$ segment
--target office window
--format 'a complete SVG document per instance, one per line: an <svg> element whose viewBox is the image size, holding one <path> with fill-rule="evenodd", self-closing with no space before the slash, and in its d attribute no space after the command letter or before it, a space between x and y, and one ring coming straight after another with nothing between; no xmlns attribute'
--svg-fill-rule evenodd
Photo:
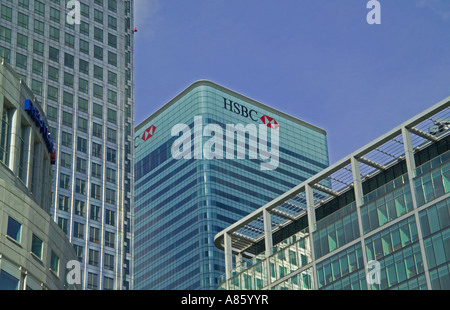
<svg viewBox="0 0 450 310"><path fill-rule="evenodd" d="M99 10L95 9L94 10L94 21L99 23L102 24L103 24L103 12Z"/></svg>
<svg viewBox="0 0 450 310"><path fill-rule="evenodd" d="M110 210L106 209L105 212L105 223L108 225L115 226L115 211Z"/></svg>
<svg viewBox="0 0 450 310"><path fill-rule="evenodd" d="M89 42L81 39L79 41L79 48L80 52L84 53L88 55L89 55Z"/></svg>
<svg viewBox="0 0 450 310"><path fill-rule="evenodd" d="M68 219L63 218L59 217L58 218L58 226L62 229L65 234L69 233L68 232Z"/></svg>
<svg viewBox="0 0 450 310"><path fill-rule="evenodd" d="M80 117L78 117L78 130L79 130L86 133L88 132L88 120L84 118Z"/></svg>
<svg viewBox="0 0 450 310"><path fill-rule="evenodd" d="M104 268L108 270L114 271L114 255L109 254L105 253L104 258Z"/></svg>
<svg viewBox="0 0 450 310"><path fill-rule="evenodd" d="M94 198L100 200L101 198L101 189L100 185L94 184L96 183L91 183L91 198Z"/></svg>
<svg viewBox="0 0 450 310"><path fill-rule="evenodd" d="M50 35L50 39L55 40L53 41L59 42L60 38L60 31L59 29L52 26L50 26L49 29Z"/></svg>
<svg viewBox="0 0 450 310"><path fill-rule="evenodd" d="M91 176L97 178L101 179L102 169L102 165L92 162Z"/></svg>
<svg viewBox="0 0 450 310"><path fill-rule="evenodd" d="M107 203L114 204L116 203L116 194L115 190L109 189L107 188L105 192L105 196L106 196L105 200Z"/></svg>
<svg viewBox="0 0 450 310"><path fill-rule="evenodd" d="M107 182L109 182L113 184L116 184L116 171L114 169L107 167L106 174L107 172Z"/></svg>
<svg viewBox="0 0 450 310"><path fill-rule="evenodd" d="M60 23L60 11L52 7L50 7L50 20L55 22Z"/></svg>
<svg viewBox="0 0 450 310"><path fill-rule="evenodd" d="M88 36L90 35L89 25L90 24L84 21L81 21L81 22L79 26L80 32L85 35Z"/></svg>
<svg viewBox="0 0 450 310"><path fill-rule="evenodd" d="M24 14L20 12L18 12L18 26L28 29L29 22L29 18L28 15Z"/></svg>
<svg viewBox="0 0 450 310"><path fill-rule="evenodd" d="M99 244L100 242L100 229L95 227L90 226L90 234L89 241L94 243Z"/></svg>
<svg viewBox="0 0 450 310"><path fill-rule="evenodd" d="M32 66L32 72L38 75L42 76L43 74L43 62L41 62L37 60L33 59Z"/></svg>
<svg viewBox="0 0 450 310"><path fill-rule="evenodd" d="M34 12L39 15L45 17L45 7L44 3L43 3L39 1L35 0L34 3Z"/></svg>
<svg viewBox="0 0 450 310"><path fill-rule="evenodd" d="M70 176L62 173L60 175L60 188L68 190L70 190Z"/></svg>
<svg viewBox="0 0 450 310"><path fill-rule="evenodd" d="M21 236L22 228L22 224L17 221L11 217L8 217L7 236L11 237L14 240L19 243L21 242Z"/></svg>
<svg viewBox="0 0 450 310"><path fill-rule="evenodd" d="M109 142L116 143L117 141L117 134L116 130L109 128L107 128L107 141Z"/></svg>
<svg viewBox="0 0 450 310"><path fill-rule="evenodd" d="M116 150L112 149L108 147L107 150L107 161L114 163L116 163Z"/></svg>
<svg viewBox="0 0 450 310"><path fill-rule="evenodd" d="M32 239L31 252L36 255L39 259L42 259L42 253L43 245L43 241L34 234L32 234Z"/></svg>
<svg viewBox="0 0 450 310"><path fill-rule="evenodd" d="M85 201L75 200L74 214L79 216L84 217L85 215ZM77 187L78 186L81 192L84 191L85 191L85 182L86 181L77 179ZM78 181L82 181L80 182L78 182Z"/></svg>
<svg viewBox="0 0 450 310"><path fill-rule="evenodd" d="M115 234L112 232L105 231L105 244L103 244L107 247L114 248L115 246Z"/></svg>
<svg viewBox="0 0 450 310"><path fill-rule="evenodd" d="M94 39L103 43L103 30L99 28L95 27L94 28Z"/></svg>
<svg viewBox="0 0 450 310"><path fill-rule="evenodd" d="M89 249L89 265L91 265L97 267L99 263L99 252L95 250L91 249Z"/></svg>
<svg viewBox="0 0 450 310"><path fill-rule="evenodd" d="M102 138L103 126L100 124L98 124L94 122L93 125L93 131L92 133L94 137Z"/></svg>
<svg viewBox="0 0 450 310"><path fill-rule="evenodd" d="M86 61L82 59L80 59L79 62L79 70L80 72L88 75L89 73L89 62Z"/></svg>
<svg viewBox="0 0 450 310"><path fill-rule="evenodd" d="M94 116L102 119L103 117L103 107L101 105L94 103L93 104L93 114Z"/></svg>
<svg viewBox="0 0 450 310"><path fill-rule="evenodd" d="M18 5L21 7L28 9L29 7L29 0L18 0Z"/></svg>
<svg viewBox="0 0 450 310"><path fill-rule="evenodd" d="M86 195L86 181L82 179L78 179L77 177L76 182L76 184L75 189L76 193L83 194L81 195Z"/></svg>
<svg viewBox="0 0 450 310"><path fill-rule="evenodd" d="M50 85L48 85L47 98L49 99L57 102L58 100L58 90L57 88Z"/></svg>
<svg viewBox="0 0 450 310"><path fill-rule="evenodd" d="M95 205L91 205L90 218L92 220L99 222L101 219L101 209L100 207Z"/></svg>
<svg viewBox="0 0 450 310"><path fill-rule="evenodd" d="M87 161L85 159L77 157L77 163L76 170L81 173L86 174L87 170Z"/></svg>
<svg viewBox="0 0 450 310"><path fill-rule="evenodd" d="M108 45L114 48L117 48L117 36L116 36L112 34L108 33Z"/></svg>
<svg viewBox="0 0 450 310"><path fill-rule="evenodd" d="M61 152L60 157L60 163L61 167L62 167L70 169L71 167L71 161L72 163L71 155L63 152Z"/></svg>
<svg viewBox="0 0 450 310"><path fill-rule="evenodd" d="M83 93L88 94L89 86L88 81L84 79L80 78L79 79L79 91Z"/></svg>
<svg viewBox="0 0 450 310"><path fill-rule="evenodd" d="M112 11L113 12L117 12L117 1L115 0L108 0L108 10Z"/></svg>
<svg viewBox="0 0 450 310"><path fill-rule="evenodd" d="M117 66L117 54L116 54L112 52L108 51L108 63L114 66Z"/></svg>
<svg viewBox="0 0 450 310"><path fill-rule="evenodd" d="M19 53L16 53L16 66L23 69L27 69L27 56L24 55Z"/></svg>
<svg viewBox="0 0 450 310"><path fill-rule="evenodd" d="M94 290L98 289L98 275L94 273L88 272L88 279L87 288L90 289Z"/></svg>
<svg viewBox="0 0 450 310"><path fill-rule="evenodd" d="M23 48L23 49L27 49L28 47L28 37L22 34L18 33L17 34L17 46ZM1 33L1 29L0 27L0 31Z"/></svg>
<svg viewBox="0 0 450 310"><path fill-rule="evenodd" d="M81 137L77 137L77 150L81 152L86 153L87 151L87 139L85 139Z"/></svg>
<svg viewBox="0 0 450 310"><path fill-rule="evenodd" d="M84 250L83 246L76 245L74 244L73 246L75 250L77 257L78 261L83 262L83 256Z"/></svg>
<svg viewBox="0 0 450 310"><path fill-rule="evenodd" d="M78 100L78 110L82 112L88 112L89 107L88 106L88 100L84 98L79 97ZM82 80L81 77L80 80Z"/></svg>
<svg viewBox="0 0 450 310"><path fill-rule="evenodd" d="M61 144L66 147L71 148L72 146L72 135L73 134L62 131L61 136Z"/></svg>
<svg viewBox="0 0 450 310"><path fill-rule="evenodd" d="M73 235L75 238L84 239L84 224L74 221L73 231Z"/></svg>
<svg viewBox="0 0 450 310"><path fill-rule="evenodd" d="M51 66L48 66L48 78L53 81L58 82L59 76L59 69ZM56 98L55 100L57 100L57 95ZM57 90L56 88L56 92L57 94Z"/></svg>
<svg viewBox="0 0 450 310"><path fill-rule="evenodd" d="M74 96L74 95L65 91L63 93L63 104L66 106L73 108ZM64 74L65 80L67 79L72 82L72 86L73 84L73 75L69 74L65 72ZM65 83L68 87L69 85L66 84L66 81Z"/></svg>
<svg viewBox="0 0 450 310"><path fill-rule="evenodd" d="M98 144L94 142L92 144L92 156L99 158L102 158L102 145L100 144Z"/></svg>
<svg viewBox="0 0 450 310"><path fill-rule="evenodd" d="M74 48L75 41L75 37L72 35L68 33L65 33L65 45L69 47Z"/></svg>
<svg viewBox="0 0 450 310"><path fill-rule="evenodd" d="M58 206L59 210L63 211L68 212L68 211L70 207L70 198L68 196L60 195L59 196L59 202Z"/></svg>
<svg viewBox="0 0 450 310"><path fill-rule="evenodd" d="M32 90L34 94L42 96L42 86L43 88L42 82L38 81L34 79L32 79L32 81L31 90ZM48 113L47 116L48 118Z"/></svg>
<svg viewBox="0 0 450 310"><path fill-rule="evenodd" d="M113 110L108 108L107 111L107 118L108 122L115 124L117 123L117 111Z"/></svg>
<svg viewBox="0 0 450 310"><path fill-rule="evenodd" d="M0 56L4 58L7 63L10 63L11 56L11 52L10 49L0 46Z"/></svg>
<svg viewBox="0 0 450 310"><path fill-rule="evenodd" d="M93 86L93 91L94 97L101 99L103 99L103 87L99 85L95 84Z"/></svg>
<svg viewBox="0 0 450 310"><path fill-rule="evenodd" d="M113 72L109 71L108 72L108 82L110 85L117 86L117 74Z"/></svg>
<svg viewBox="0 0 450 310"><path fill-rule="evenodd" d="M72 127L73 120L73 116L72 113L63 111L63 125L70 127Z"/></svg>
<svg viewBox="0 0 450 310"><path fill-rule="evenodd" d="M51 60L59 63L59 50L53 47L49 46L49 59Z"/></svg>
<svg viewBox="0 0 450 310"><path fill-rule="evenodd" d="M33 40L33 52L38 55L43 56L44 48L44 44L42 42L35 40Z"/></svg>
<svg viewBox="0 0 450 310"><path fill-rule="evenodd" d="M52 251L51 250L51 254L50 269L53 271L57 274L59 273L59 257Z"/></svg>
<svg viewBox="0 0 450 310"><path fill-rule="evenodd" d="M117 93L114 91L108 89L108 97L107 99L108 103L115 104L117 104Z"/></svg>
<svg viewBox="0 0 450 310"><path fill-rule="evenodd" d="M103 81L103 68L98 66L94 65L94 78L98 79L102 81Z"/></svg>
<svg viewBox="0 0 450 310"><path fill-rule="evenodd" d="M65 66L69 68L74 68L74 56L67 53L65 53L65 57L64 62Z"/></svg>
<svg viewBox="0 0 450 310"><path fill-rule="evenodd" d="M11 8L6 6L7 5L2 4L1 9L1 17L6 20L11 22L12 20L12 10Z"/></svg>
<svg viewBox="0 0 450 310"><path fill-rule="evenodd" d="M103 60L103 48L102 48L98 46L94 45L94 56L96 59Z"/></svg>
<svg viewBox="0 0 450 310"><path fill-rule="evenodd" d="M117 30L117 19L114 17L109 15L108 18L108 26L110 29Z"/></svg>

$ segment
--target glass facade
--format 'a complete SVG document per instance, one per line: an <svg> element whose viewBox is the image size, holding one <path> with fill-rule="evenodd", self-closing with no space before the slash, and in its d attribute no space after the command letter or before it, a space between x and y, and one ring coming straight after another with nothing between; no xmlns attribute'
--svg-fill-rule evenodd
<svg viewBox="0 0 450 310"><path fill-rule="evenodd" d="M56 151L56 163L53 167L53 192L51 212L54 221L60 224L73 245L78 247L83 270L83 287L125 289L130 288L132 252L131 244L132 202L131 190L133 183L132 159L134 99L133 72L133 0L80 0L80 24L68 24L67 15L74 7L67 8L67 0L1 0L0 5L0 54L16 71L37 97L47 116ZM99 251L102 263L105 257L114 257L114 271L101 265L91 265L88 259L90 250ZM0 160L5 161L9 157L8 143L2 139L0 143ZM100 230L98 242L89 242L89 232L93 227ZM3 112L2 127L6 131L10 127L8 114ZM116 219L108 223L103 219L110 210ZM93 208L98 208L98 217L90 217ZM88 274L90 279L95 283L87 284ZM106 276L108 285L102 284ZM114 239L106 240L112 234ZM109 280L114 278L114 286Z"/></svg>
<svg viewBox="0 0 450 310"><path fill-rule="evenodd" d="M301 232L303 248L314 250L303 252L307 255L303 260L304 264L292 264L298 261L298 233L280 242L275 242L269 253L261 252L255 257L242 263L235 263L229 273L220 276L218 289L271 289L275 290L292 289L343 290L405 290L450 289L450 137L445 130L438 138L427 137L430 141L421 142L421 147L417 147L411 159L413 164L407 162L405 157L400 156L388 166L361 179L361 199L359 203L355 196L357 191L352 184L339 195L327 202L316 205L315 210L317 220L312 233L308 233L308 223L298 227L305 227ZM348 201L346 205L342 206L331 212L323 211L342 200ZM380 269L375 280L370 264L377 262ZM269 263L272 277L268 282L267 272L260 272ZM408 165L413 167L408 175ZM394 143L403 144L398 138ZM248 283L258 283L251 287Z"/></svg>
<svg viewBox="0 0 450 310"><path fill-rule="evenodd" d="M324 131L210 82L202 81L194 84L138 126L135 130L135 229L134 233L135 263L135 289L216 289L218 277L224 272L224 261L214 243L214 237L218 232L317 172L328 166L326 135ZM279 160L276 169L266 170L261 168L261 156L250 160L251 151L247 153L244 159L238 159L238 152L233 152L234 159L195 159L196 147L200 146L200 155L211 138L203 135L202 141L195 140L195 117L202 117L202 130L213 124L225 132L226 124L243 125L264 125L263 117L268 116L276 121L279 138ZM181 134L177 131L172 135L172 130L176 124L185 124L184 129L191 130L193 157L177 159L173 157L172 147ZM232 141L243 145L250 150L251 140L249 135L244 139L233 136ZM258 287L262 284L249 281L247 287ZM295 259L302 263L302 256ZM216 144L214 151L221 150Z"/></svg>

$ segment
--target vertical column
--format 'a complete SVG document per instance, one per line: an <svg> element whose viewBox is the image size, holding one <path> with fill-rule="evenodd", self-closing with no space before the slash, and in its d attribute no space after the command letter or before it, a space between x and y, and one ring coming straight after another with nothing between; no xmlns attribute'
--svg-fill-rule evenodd
<svg viewBox="0 0 450 310"><path fill-rule="evenodd" d="M363 256L363 262L365 269L365 275L367 280L367 275L368 271L367 268L368 264L367 260L367 256L363 234L362 220L360 207L362 206L363 202L363 195L362 180L360 171L360 167L359 163L355 157L351 157L351 165L353 181L353 186L354 190L358 221L358 225L360 234L361 244ZM371 286L367 283L368 290L371 290Z"/></svg>
<svg viewBox="0 0 450 310"><path fill-rule="evenodd" d="M414 181L415 170L416 168L414 156L414 151L411 138L411 133L406 127L402 127L402 135L404 147L405 159L407 167L408 178L410 187L410 191L412 199L413 207L415 211L414 213L415 217L415 221L418 234L419 242L426 280L428 289L431 290L431 282L425 252L419 216L418 212L415 210L418 208L415 190Z"/></svg>
<svg viewBox="0 0 450 310"><path fill-rule="evenodd" d="M11 135L10 133L11 138L10 145L9 166L16 176L18 175L19 156L20 144L19 136L20 132L20 127L19 114L17 109L13 109L11 120Z"/></svg>
<svg viewBox="0 0 450 310"><path fill-rule="evenodd" d="M310 247L312 263L313 273L312 286L314 290L318 290L317 279L316 265L315 261L314 242L313 234L316 229L316 218L314 204L315 206L313 192L313 188L309 184L305 184L305 193L307 209L308 227L309 231L309 235Z"/></svg>
<svg viewBox="0 0 450 310"><path fill-rule="evenodd" d="M225 262L225 268L226 284L226 288L229 289L229 281L227 281L231 278L232 262L232 243L231 236L229 233L225 233L224 236L224 242Z"/></svg>
<svg viewBox="0 0 450 310"><path fill-rule="evenodd" d="M269 261L270 253L270 252L273 246L272 231L271 214L265 209L264 208L263 213L264 230L265 242L265 251L266 265L267 281L267 285L268 287L271 283L270 261L270 259Z"/></svg>

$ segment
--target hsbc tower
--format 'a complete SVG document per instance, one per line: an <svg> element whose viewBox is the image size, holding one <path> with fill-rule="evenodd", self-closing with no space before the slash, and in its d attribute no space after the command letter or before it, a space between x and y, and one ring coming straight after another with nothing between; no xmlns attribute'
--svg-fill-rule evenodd
<svg viewBox="0 0 450 310"><path fill-rule="evenodd" d="M141 123L135 128L134 237L134 290L208 290L217 288L217 278L225 272L225 261L219 251L214 245L214 236L220 231L269 202L301 182L327 167L329 163L326 132L322 129L209 81L198 81L191 85ZM306 209L305 200L300 197L297 202L282 207L280 213L272 216L272 226L276 225L300 209ZM254 230L256 235L265 228L261 226L243 227L246 232ZM225 152L231 144L233 152ZM263 164L274 163L267 168ZM230 128L234 129L230 138Z"/></svg>

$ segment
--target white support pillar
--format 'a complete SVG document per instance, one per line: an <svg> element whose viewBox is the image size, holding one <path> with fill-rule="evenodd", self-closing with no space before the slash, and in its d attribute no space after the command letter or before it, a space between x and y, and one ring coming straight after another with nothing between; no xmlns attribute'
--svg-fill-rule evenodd
<svg viewBox="0 0 450 310"><path fill-rule="evenodd" d="M316 225L316 218L314 204L313 188L308 184L306 185L305 186L305 192L307 208L308 225L310 234L315 231Z"/></svg>
<svg viewBox="0 0 450 310"><path fill-rule="evenodd" d="M272 228L271 215L265 208L263 211L264 233L265 239L265 254L266 264L267 282L267 286L268 286L272 283L271 279L270 262L269 258L270 256L270 252L273 246L272 232Z"/></svg>
<svg viewBox="0 0 450 310"><path fill-rule="evenodd" d="M402 127L402 135L404 147L405 157L410 188L410 190L414 211L418 208L415 190L414 183L415 170L416 168L414 156L414 151L411 138L411 133L406 127ZM426 280L428 289L431 289L431 281L429 273L428 266L425 254L425 249L422 234L420 221L418 212L415 212L415 221L417 229L423 264L424 266Z"/></svg>
<svg viewBox="0 0 450 310"><path fill-rule="evenodd" d="M355 157L351 157L351 166L353 182L353 186L354 190L356 207L358 220L358 224L360 235L361 238L364 233L363 231L362 222L361 210L360 209L363 204L363 195L362 180L360 170L360 165L358 161ZM367 255L365 248L365 244L362 238L361 239L361 243L363 258L364 269L366 278L367 279L368 272L367 267L368 266ZM368 290L371 290L371 287L368 283L367 286Z"/></svg>
<svg viewBox="0 0 450 310"><path fill-rule="evenodd" d="M225 233L224 236L224 242L225 262L225 266L226 284L228 290L228 281L231 277L232 265L232 243L231 236L229 233Z"/></svg>

